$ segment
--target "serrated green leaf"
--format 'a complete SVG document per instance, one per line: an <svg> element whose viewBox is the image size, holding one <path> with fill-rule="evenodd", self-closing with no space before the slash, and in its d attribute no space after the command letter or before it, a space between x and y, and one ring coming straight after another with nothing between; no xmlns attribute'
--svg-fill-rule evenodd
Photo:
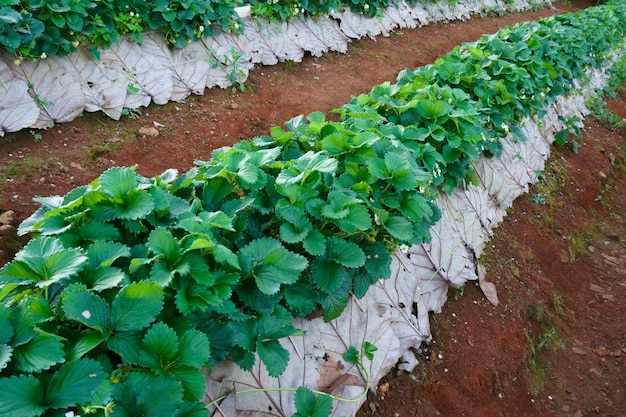
<svg viewBox="0 0 626 417"><path fill-rule="evenodd" d="M43 389L40 382L32 375L21 375L8 378L0 378L0 415L7 417L33 417L41 415L47 409L43 404Z"/></svg>
<svg viewBox="0 0 626 417"><path fill-rule="evenodd" d="M102 334L107 334L112 324L109 305L106 300L91 292L87 291L78 291L74 292L66 292L63 298L63 303L62 307L68 319L77 321L89 327L98 331Z"/></svg>
<svg viewBox="0 0 626 417"><path fill-rule="evenodd" d="M4 344L9 342L12 338L14 334L14 329L13 324L11 318L11 311L8 307L3 304L0 304L0 344Z"/></svg>
<svg viewBox="0 0 626 417"><path fill-rule="evenodd" d="M260 291L269 295L274 294L279 291L281 285L296 282L300 274L308 265L306 258L301 255L288 251L278 240L269 238L258 239L241 248L239 255L241 265L244 272L253 276Z"/></svg>
<svg viewBox="0 0 626 417"><path fill-rule="evenodd" d="M181 385L175 378L163 376L157 378L153 377L146 373L133 372L129 374L118 384L114 386L113 396L116 400L115 406L123 415L128 416L160 417L167 416L176 416L178 409L183 402L183 389Z"/></svg>
<svg viewBox="0 0 626 417"><path fill-rule="evenodd" d="M348 207L349 213L345 219L337 221L336 224L343 230L348 233L353 234L358 230L367 230L371 228L372 224L372 219L369 211L365 206L354 204Z"/></svg>
<svg viewBox="0 0 626 417"><path fill-rule="evenodd" d="M428 204L428 200L424 196L417 194L412 194L410 197L406 198L401 202L400 206L400 210L403 215L412 222L416 223L421 221L424 218L430 218L433 214L432 207Z"/></svg>
<svg viewBox="0 0 626 417"><path fill-rule="evenodd" d="M358 268L349 271L350 276L352 283L353 290L352 291L354 295L357 299L361 299L367 292L370 286L377 281L365 268Z"/></svg>
<svg viewBox="0 0 626 417"><path fill-rule="evenodd" d="M321 295L319 301L324 311L324 321L328 322L338 317L344 311L349 299L351 288L351 280L345 279L341 286L331 293Z"/></svg>
<svg viewBox="0 0 626 417"><path fill-rule="evenodd" d="M163 291L157 284L147 281L135 282L124 288L117 294L111 305L111 314L112 326L115 331L126 331L139 330L144 328L154 321L156 315L161 311L163 303Z"/></svg>
<svg viewBox="0 0 626 417"><path fill-rule="evenodd" d="M388 231L390 235L401 241L410 241L413 234L413 225L407 220L403 217L390 215L383 223L384 228Z"/></svg>
<svg viewBox="0 0 626 417"><path fill-rule="evenodd" d="M163 369L174 357L178 351L178 338L174 330L163 323L159 322L154 324L147 332L142 342L142 347L139 353L139 365L151 369L159 374Z"/></svg>
<svg viewBox="0 0 626 417"><path fill-rule="evenodd" d="M54 374L47 385L45 395L45 402L49 408L65 408L73 406L79 403L86 405L103 381L103 371L101 365L93 359L81 359L81 360L73 361L63 365Z"/></svg>
<svg viewBox="0 0 626 417"><path fill-rule="evenodd" d="M145 190L133 190L124 195L123 201L115 203L110 214L111 217L116 219L133 220L143 219L149 215L155 209L155 202L152 196Z"/></svg>
<svg viewBox="0 0 626 417"><path fill-rule="evenodd" d="M78 360L98 346L104 341L103 334L96 332L82 333L79 338L75 342L72 346L66 347L67 355L67 360L70 361Z"/></svg>
<svg viewBox="0 0 626 417"><path fill-rule="evenodd" d="M0 372L7 367L12 358L13 354L13 348L10 346L6 344L0 344Z"/></svg>
<svg viewBox="0 0 626 417"><path fill-rule="evenodd" d="M135 190L139 182L139 176L131 168L125 167L115 167L107 170L100 176L99 181L100 188L111 197L123 200L127 194Z"/></svg>
<svg viewBox="0 0 626 417"><path fill-rule="evenodd" d="M309 388L302 386L297 388L295 396L295 404L297 412L291 417L329 417L332 410L332 400L330 396L325 394L315 395Z"/></svg>
<svg viewBox="0 0 626 417"><path fill-rule="evenodd" d="M66 249L59 239L48 237L41 237L31 241L21 250L16 255L14 261L8 264L0 270L0 282L8 283L29 284L33 283L39 287L46 287L54 283L60 282L69 278L81 271L87 265L87 258L80 249Z"/></svg>
<svg viewBox="0 0 626 417"><path fill-rule="evenodd" d="M316 298L310 296L315 290L307 280L301 279L295 283L285 287L281 290L290 310L295 312L299 316L304 316L312 312L316 308L317 304Z"/></svg>
<svg viewBox="0 0 626 417"><path fill-rule="evenodd" d="M103 267L94 270L83 272L81 282L85 284L89 288L94 291L98 291L98 292L118 286L121 282L127 279L127 275L121 269L113 267Z"/></svg>
<svg viewBox="0 0 626 417"><path fill-rule="evenodd" d="M148 247L150 251L169 265L173 265L180 260L182 255L180 245L177 239L175 239L171 233L164 228L157 228L151 232L147 242Z"/></svg>
<svg viewBox="0 0 626 417"><path fill-rule="evenodd" d="M199 368L178 365L168 370L169 374L173 375L182 385L184 389L184 397L188 400L200 400L205 393L206 389L206 378Z"/></svg>
<svg viewBox="0 0 626 417"><path fill-rule="evenodd" d="M119 332L112 334L110 338L107 341L107 347L112 351L118 354L127 363L136 365L139 360L139 352L144 335L145 335L143 331L127 331L125 332Z"/></svg>
<svg viewBox="0 0 626 417"><path fill-rule="evenodd" d="M320 290L326 293L331 293L339 288L348 277L347 270L345 267L337 263L325 256L321 256L311 262L311 272L313 280Z"/></svg>
<svg viewBox="0 0 626 417"><path fill-rule="evenodd" d="M356 268L364 265L366 259L362 249L356 244L337 237L333 236L327 239L328 251L328 258L347 268Z"/></svg>
<svg viewBox="0 0 626 417"><path fill-rule="evenodd" d="M99 240L90 245L86 252L89 259L89 266L91 269L95 269L99 267L107 267L113 264L118 259L124 257L130 257L130 249L121 243L108 241Z"/></svg>
<svg viewBox="0 0 626 417"><path fill-rule="evenodd" d="M78 231L81 238L87 241L95 241L104 240L117 241L121 239L121 235L118 229L113 225L100 220L90 220L89 222L82 224Z"/></svg>
<svg viewBox="0 0 626 417"><path fill-rule="evenodd" d="M287 366L289 359L289 353L285 348L281 346L279 342L275 340L271 340L267 341L259 341L257 344L257 352L261 361L263 362L267 369L269 375L273 377L278 377L283 373Z"/></svg>
<svg viewBox="0 0 626 417"><path fill-rule="evenodd" d="M313 229L309 233L302 243L302 247L309 253L314 256L319 256L323 255L326 250L326 237L319 230Z"/></svg>
<svg viewBox="0 0 626 417"><path fill-rule="evenodd" d="M227 264L239 270L241 269L238 257L234 252L227 247L218 243L213 250L213 255L216 261L223 264Z"/></svg>
<svg viewBox="0 0 626 417"><path fill-rule="evenodd" d="M209 409L202 402L198 401L185 401L181 406L178 411L177 417L209 417Z"/></svg>
<svg viewBox="0 0 626 417"><path fill-rule="evenodd" d="M17 369L24 373L31 373L49 369L53 366L65 360L65 354L63 350L63 344L58 337L38 330L35 337L27 343L14 347L13 358L14 363Z"/></svg>
<svg viewBox="0 0 626 417"><path fill-rule="evenodd" d="M376 280L383 279L388 279L391 275L391 257L387 249L382 242L377 242L373 243L368 243L363 246L363 249L366 255L365 267L369 274Z"/></svg>
<svg viewBox="0 0 626 417"><path fill-rule="evenodd" d="M205 334L196 330L187 330L180 339L177 363L182 365L199 368L205 365L211 354L210 344L209 340Z"/></svg>

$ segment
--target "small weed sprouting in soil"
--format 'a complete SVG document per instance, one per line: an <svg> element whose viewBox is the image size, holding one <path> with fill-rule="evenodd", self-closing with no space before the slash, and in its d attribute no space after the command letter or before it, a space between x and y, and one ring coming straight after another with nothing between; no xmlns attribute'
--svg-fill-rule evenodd
<svg viewBox="0 0 626 417"><path fill-rule="evenodd" d="M531 330L527 331L526 336L529 346L526 356L527 371L529 374L529 381L531 393L535 395L541 391L544 385L546 379L551 371L552 365L542 353L549 351L561 351L566 349L565 342L559 336L556 320L556 316L561 316L563 313L563 298L554 290L550 299L550 307L543 300L532 306L528 306L526 312L526 317L533 322L537 323L539 329L535 331Z"/></svg>

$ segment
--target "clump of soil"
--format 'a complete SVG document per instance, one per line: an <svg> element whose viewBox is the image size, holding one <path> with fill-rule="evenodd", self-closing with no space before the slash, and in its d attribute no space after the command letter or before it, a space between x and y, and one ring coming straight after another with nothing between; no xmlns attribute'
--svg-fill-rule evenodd
<svg viewBox="0 0 626 417"><path fill-rule="evenodd" d="M623 160L624 131L608 130L604 123L589 119L577 155L570 146L555 152L540 183L529 195L518 200L482 259L487 268L488 279L497 284L501 305L493 308L474 285L453 293L442 314L431 317L434 341L419 354L420 362L413 373L392 373L378 386L378 396L370 396L360 412L361 416L623 416L626 409L624 366L626 355L625 307L626 283L626 177ZM556 2L552 8L514 15L476 17L468 22L452 22L396 32L387 38L353 41L346 55L330 53L321 58L254 69L244 91L210 90L200 97L191 97L184 102L146 108L116 122L101 114L87 114L71 123L56 126L47 131L22 131L0 139L0 215L11 212L0 225L0 266L11 260L28 237L17 238L14 228L39 206L31 200L36 196L62 195L79 185L89 183L109 167L137 165L140 175L155 176L172 167L186 172L196 159L209 159L213 149L257 136L297 115L320 111L326 114L383 81L394 80L400 70L430 63L462 42L471 41L507 25L590 6L594 3L580 0L566 4ZM626 101L623 97L610 103L609 109L625 118Z"/></svg>

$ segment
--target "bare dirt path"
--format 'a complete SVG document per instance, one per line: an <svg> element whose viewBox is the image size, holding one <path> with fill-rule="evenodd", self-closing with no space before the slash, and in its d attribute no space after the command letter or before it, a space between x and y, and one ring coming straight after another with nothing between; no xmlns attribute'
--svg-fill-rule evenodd
<svg viewBox="0 0 626 417"><path fill-rule="evenodd" d="M539 188L518 201L493 240L492 250L485 255L488 277L497 284L501 303L496 309L490 305L472 284L460 294L453 294L443 313L432 318L435 341L421 353L421 363L412 374L392 374L378 386L378 396L369 398L361 412L361 416L615 416L626 417L624 374L626 339L624 300L626 293L626 210L624 160L625 131L609 130L602 123L589 120L579 155L570 148L556 151ZM191 97L185 102L141 109L141 117L111 121L101 114L88 114L73 122L44 131L24 131L0 138L0 217L11 209L13 226L37 209L33 196L63 195L75 187L89 182L111 166L137 164L139 173L150 177L172 167L186 172L196 159L208 159L215 148L266 133L296 115L330 111L385 80L394 80L400 70L430 63L459 44L498 30L502 26L594 5L588 1L578 1L528 13L493 16L396 32L386 39L353 41L346 55L330 53L319 59L308 57L302 62L254 69L243 91L207 90L203 97ZM9 261L24 242L0 225L0 266ZM624 99L610 103L614 112L625 112Z"/></svg>

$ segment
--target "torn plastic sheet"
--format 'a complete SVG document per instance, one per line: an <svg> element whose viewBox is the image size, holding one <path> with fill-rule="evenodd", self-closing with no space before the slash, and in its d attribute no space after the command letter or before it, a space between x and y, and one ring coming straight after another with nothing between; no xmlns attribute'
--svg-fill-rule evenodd
<svg viewBox="0 0 626 417"><path fill-rule="evenodd" d="M548 128L541 122L528 119L525 123L526 142L517 142L509 138L501 159L480 158L474 165L481 180L480 185L454 189L453 194L440 197L436 202L442 210L442 218L431 230L432 242L412 246L406 253L398 251L392 255L391 277L374 284L362 299L352 298L343 314L335 320L325 324L321 318L296 320L294 325L306 332L305 336L285 339L280 342L290 353L291 358L285 372L278 378L270 378L259 360L251 372L246 372L229 362L218 364L208 376L207 403L211 403L212 416L224 417L247 416L290 416L295 412L294 389L301 385L351 401L334 400L332 416L354 416L365 400L364 391L375 388L382 377L394 367L410 371L419 363L412 351L431 339L429 313L442 311L450 287L459 288L468 281L477 281L490 302L497 306L498 301L496 289L478 260L495 227L502 221L515 196L527 190L528 184L536 180L535 169L544 165L549 153L547 146L561 128L557 123ZM343 354L352 346L359 348L365 340L379 347L372 360L364 362L369 378L343 359ZM559 99L547 113L566 117L587 113L581 93Z"/></svg>

